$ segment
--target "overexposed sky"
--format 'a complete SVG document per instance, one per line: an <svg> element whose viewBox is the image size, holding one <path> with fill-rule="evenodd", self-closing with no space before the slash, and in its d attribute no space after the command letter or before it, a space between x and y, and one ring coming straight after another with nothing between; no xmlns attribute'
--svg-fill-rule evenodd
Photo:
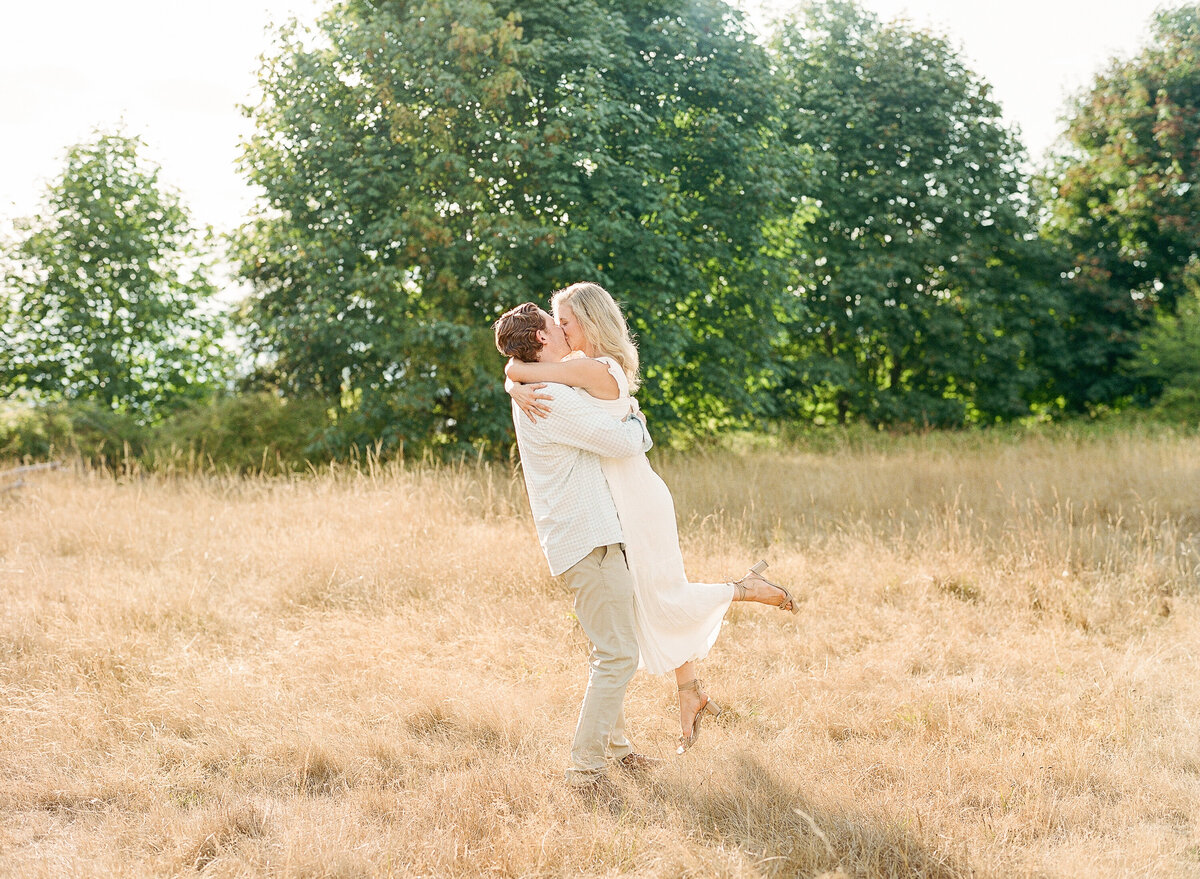
<svg viewBox="0 0 1200 879"><path fill-rule="evenodd" d="M88 138L96 127L112 128L122 121L127 132L141 136L148 146L147 155L162 166L162 179L182 192L194 222L227 231L240 224L252 196L235 169L239 138L251 128L238 109L255 87L258 58L271 44L265 29L293 15L313 20L319 7L313 0L208 0L204 3L163 0L62 0L55 2L5 3L0 16L0 217L26 216L35 210L47 183L61 172L65 148Z"/></svg>
<svg viewBox="0 0 1200 879"><path fill-rule="evenodd" d="M271 45L265 27L294 15L311 21L325 0L209 0L205 3L175 3L162 0L61 0L55 3L7 3L0 15L0 222L34 213L46 184L60 172L64 148L88 138L93 129L124 123L125 130L146 140L149 156L163 167L163 180L182 191L195 223L227 231L239 225L253 196L234 168L239 139L249 126L236 107L253 93L258 56ZM1133 53L1144 41L1156 0L1011 0L1003 5L966 0L865 0L864 5L887 20L898 17L948 35L973 69L991 83L1008 119L1019 126L1032 155L1037 158L1056 137L1067 95L1085 86L1112 55ZM787 11L795 5L779 0L743 0L756 20Z"/></svg>

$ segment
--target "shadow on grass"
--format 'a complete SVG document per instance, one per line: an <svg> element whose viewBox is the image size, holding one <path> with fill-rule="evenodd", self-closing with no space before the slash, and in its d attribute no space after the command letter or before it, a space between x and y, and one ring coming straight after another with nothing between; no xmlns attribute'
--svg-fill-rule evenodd
<svg viewBox="0 0 1200 879"><path fill-rule="evenodd" d="M683 778L658 780L644 788L647 804L665 810L678 810L682 825L689 828L696 840L710 846L734 846L756 861L766 876L792 876L921 877L925 879L964 879L977 874L957 857L937 852L903 825L881 825L878 820L844 808L831 809L810 800L794 784L783 783L777 775L750 756L739 753L698 774L699 783L689 783Z"/></svg>

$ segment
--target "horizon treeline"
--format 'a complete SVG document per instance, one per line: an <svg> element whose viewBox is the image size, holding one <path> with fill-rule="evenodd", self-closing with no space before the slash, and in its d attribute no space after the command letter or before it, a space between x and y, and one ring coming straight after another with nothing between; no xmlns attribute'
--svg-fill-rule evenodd
<svg viewBox="0 0 1200 879"><path fill-rule="evenodd" d="M109 131L68 151L64 175L48 188L44 209L2 246L0 393L12 403L0 421L0 454L38 456L72 444L86 455L191 453L239 467L336 459L361 450L503 451L512 429L490 325L504 310L581 279L603 284L623 306L640 346L644 383L639 399L663 439L700 439L730 428L841 423L896 428L952 427L1140 408L1194 421L1200 406L1200 4L1157 12L1143 52L1111 62L1070 105L1059 145L1036 170L982 79L940 34L877 18L851 1L808 2L761 40L727 2L379 2L340 0L310 28L284 26L265 55L240 168L261 196L244 227L224 242L199 232L133 138ZM214 266L224 260L249 289L234 307L222 306Z"/></svg>

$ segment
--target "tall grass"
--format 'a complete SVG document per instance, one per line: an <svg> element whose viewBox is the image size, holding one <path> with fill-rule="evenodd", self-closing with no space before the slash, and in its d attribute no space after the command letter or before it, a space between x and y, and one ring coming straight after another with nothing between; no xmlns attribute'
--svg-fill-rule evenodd
<svg viewBox="0 0 1200 879"><path fill-rule="evenodd" d="M736 604L703 672L713 698L730 708L677 760L673 685L642 675L632 684L626 711L637 748L668 760L648 778L615 775L621 798L615 805L580 800L559 780L584 682L586 648L563 588L548 576L534 536L519 475L508 466L363 465L286 478L80 472L43 475L0 501L0 876L834 876L1197 876L1200 866L1200 440L1192 436L1120 435L995 441L933 437L815 451L768 449L663 455L656 463L675 495L689 574L698 581L735 577L762 554L802 598L800 618Z"/></svg>

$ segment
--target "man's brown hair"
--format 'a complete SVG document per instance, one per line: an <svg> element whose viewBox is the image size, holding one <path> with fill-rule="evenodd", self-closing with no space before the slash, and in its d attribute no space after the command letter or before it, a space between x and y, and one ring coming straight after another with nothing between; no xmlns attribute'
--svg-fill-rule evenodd
<svg viewBox="0 0 1200 879"><path fill-rule="evenodd" d="M545 329L544 317L538 306L531 302L526 302L506 312L494 324L496 348L505 356L514 356L525 362L535 362L543 346L537 337L537 332Z"/></svg>

